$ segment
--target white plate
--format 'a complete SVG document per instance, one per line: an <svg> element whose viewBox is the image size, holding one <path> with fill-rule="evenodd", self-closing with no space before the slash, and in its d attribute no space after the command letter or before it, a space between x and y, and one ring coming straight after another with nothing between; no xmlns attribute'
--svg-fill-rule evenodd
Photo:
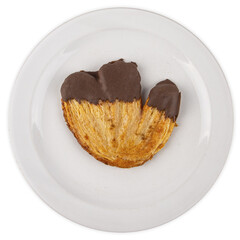
<svg viewBox="0 0 240 240"><path fill-rule="evenodd" d="M231 142L233 123L233 116L230 92L222 71L214 57L198 38L179 24L160 15L137 9L116 8L91 12L75 18L60 26L43 39L30 55L22 67L13 88L9 114L9 125L10 137L17 162L28 182L39 196L51 207L59 213L75 222L92 228L109 231L135 231L151 228L170 221L185 212L201 199L214 183L225 163ZM168 78L175 82L182 93L181 109L178 120L179 127L175 128L171 137L165 147L153 159L142 166L129 169L122 169L105 165L92 157L82 149L66 126L62 115L60 89L62 82L70 73L81 70L97 70L102 64L121 58L136 62L139 66L144 96L148 94L149 90L159 81Z"/></svg>

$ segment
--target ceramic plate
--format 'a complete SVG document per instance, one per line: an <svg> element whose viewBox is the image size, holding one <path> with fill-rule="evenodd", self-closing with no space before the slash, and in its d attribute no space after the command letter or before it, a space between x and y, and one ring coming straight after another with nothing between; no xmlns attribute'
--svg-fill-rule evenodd
<svg viewBox="0 0 240 240"><path fill-rule="evenodd" d="M225 77L215 58L199 39L179 24L161 15L137 9L116 8L96 11L79 16L65 23L53 31L37 45L25 62L19 73L12 92L9 115L9 129L12 146L16 159L25 177L34 190L48 205L67 218L82 225L101 230L125 232L147 229L166 223L184 213L200 200L212 186L222 169L227 157L232 138L233 116L231 97ZM177 122L179 127L175 128L172 135L164 148L143 166L127 169L108 166L96 160L83 150L66 126L63 116L61 106L60 86L68 75L79 70L96 70L103 64L120 58L137 63L142 79L143 96L147 96L150 89L158 82L167 78L175 82L182 93L181 108Z"/></svg>

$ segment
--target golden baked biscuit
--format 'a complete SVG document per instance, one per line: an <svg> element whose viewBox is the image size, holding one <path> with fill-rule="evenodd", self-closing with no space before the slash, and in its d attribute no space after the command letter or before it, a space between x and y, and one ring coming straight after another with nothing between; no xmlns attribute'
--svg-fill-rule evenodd
<svg viewBox="0 0 240 240"><path fill-rule="evenodd" d="M83 148L98 160L106 164L123 168L128 168L141 165L152 158L166 143L169 138L176 123L176 119L178 114L180 101L180 94L175 84L168 80L159 83L152 89L144 106L142 108L141 95L140 77L135 63L125 63L122 59L105 65L97 72L80 72L70 75L64 82L61 89L62 97L62 108L67 125Z"/></svg>

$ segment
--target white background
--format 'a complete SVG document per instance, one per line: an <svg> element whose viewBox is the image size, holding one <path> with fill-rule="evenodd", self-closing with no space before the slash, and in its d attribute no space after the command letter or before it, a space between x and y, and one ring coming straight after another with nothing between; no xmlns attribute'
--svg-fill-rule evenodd
<svg viewBox="0 0 240 240"><path fill-rule="evenodd" d="M199 1L185 0L154 0L70 0L64 1L54 0L29 1L25 0L17 1L0 1L0 101L1 105L0 120L0 239L22 239L26 240L31 239L82 239L86 240L91 239L106 240L111 239L162 239L166 240L171 239L197 240L201 239L240 239L240 130L239 126L240 116L240 63L239 59L240 53L240 2L236 0L223 1L219 0L203 0ZM56 213L40 200L27 184L21 174L12 155L8 139L7 120L8 101L11 88L17 73L23 62L34 46L50 31L65 21L85 12L102 8L119 6L141 8L160 13L178 22L186 27L199 37L209 48L218 60L227 78L232 94L235 113L235 124L233 144L225 167L215 185L205 197L192 209L177 219L160 227L135 233L108 233L86 228L71 222Z"/></svg>

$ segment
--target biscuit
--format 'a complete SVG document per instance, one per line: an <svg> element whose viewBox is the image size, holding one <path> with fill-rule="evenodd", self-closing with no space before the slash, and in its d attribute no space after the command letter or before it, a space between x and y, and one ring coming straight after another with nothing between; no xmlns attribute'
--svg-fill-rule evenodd
<svg viewBox="0 0 240 240"><path fill-rule="evenodd" d="M120 60L103 65L98 72L79 72L71 74L64 82L61 89L62 97L62 107L65 120L69 128L82 147L96 159L106 164L123 168L128 168L142 165L153 157L167 142L175 126L179 110L181 94L175 84L168 79L159 83L152 89L146 102L142 108L141 94L140 75L137 70L137 65L134 63L125 63L121 58Z"/></svg>

